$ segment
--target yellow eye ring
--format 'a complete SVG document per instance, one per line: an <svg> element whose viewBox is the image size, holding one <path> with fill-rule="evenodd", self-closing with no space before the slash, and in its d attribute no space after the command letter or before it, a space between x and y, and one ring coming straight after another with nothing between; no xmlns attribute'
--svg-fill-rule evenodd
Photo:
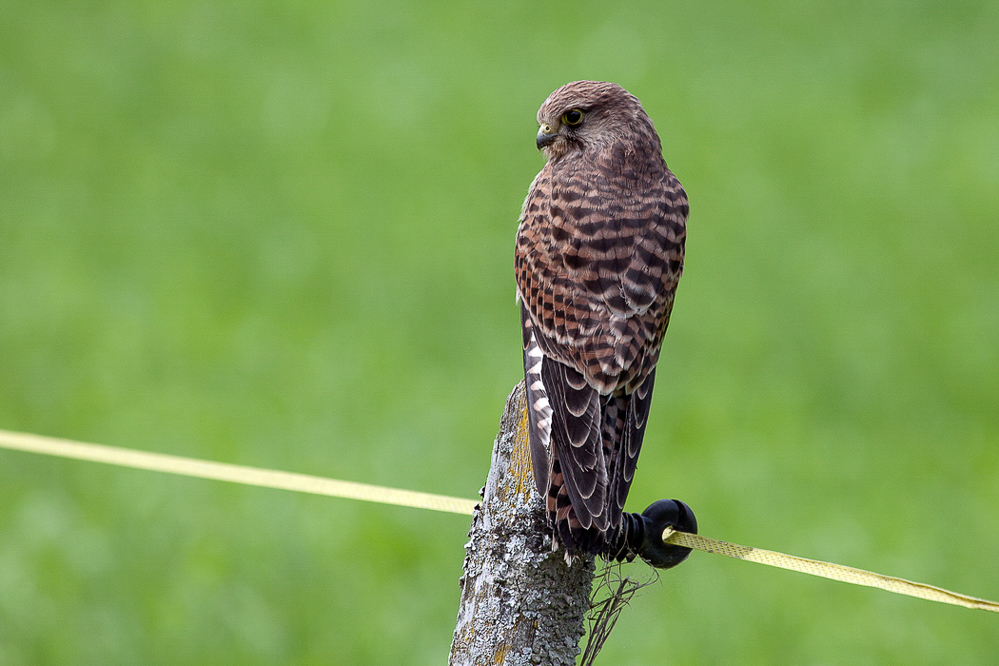
<svg viewBox="0 0 999 666"><path fill-rule="evenodd" d="M561 119L564 124L571 126L576 126L582 123L584 113L579 109L571 109L563 114Z"/></svg>

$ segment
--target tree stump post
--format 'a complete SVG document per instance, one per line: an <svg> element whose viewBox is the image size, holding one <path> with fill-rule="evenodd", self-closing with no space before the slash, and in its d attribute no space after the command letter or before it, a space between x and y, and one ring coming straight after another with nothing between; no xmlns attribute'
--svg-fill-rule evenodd
<svg viewBox="0 0 999 666"><path fill-rule="evenodd" d="M553 552L551 535L545 525L545 503L535 490L528 443L525 392L521 382L509 396L494 445L490 469L469 535L461 582L461 601L448 664L452 666L506 665L519 666L542 664L549 666L572 666L578 654L594 576L594 557L577 557L571 566L565 562L563 550Z"/></svg>

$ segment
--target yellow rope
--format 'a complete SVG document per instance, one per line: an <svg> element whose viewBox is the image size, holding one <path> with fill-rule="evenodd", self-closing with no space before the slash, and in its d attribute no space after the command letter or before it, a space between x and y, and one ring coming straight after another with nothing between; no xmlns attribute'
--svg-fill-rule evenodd
<svg viewBox="0 0 999 666"><path fill-rule="evenodd" d="M0 430L0 448L222 481L344 498L468 515L472 515L477 502L473 500L336 480L300 474L262 469L133 450ZM702 536L667 529L662 536L667 543L849 583L867 586L914 597L999 613L999 604L936 587L835 564L802 558L771 551L713 540Z"/></svg>
<svg viewBox="0 0 999 666"><path fill-rule="evenodd" d="M476 502L471 500L330 479L294 473L267 470L256 468L139 451L0 430L0 447L29 452L208 479L330 496L462 514L472 515Z"/></svg>
<svg viewBox="0 0 999 666"><path fill-rule="evenodd" d="M681 532L667 528L663 535L664 541L670 544L692 548L707 552L843 582L876 588L899 594L976 609L999 612L999 603L954 592L933 586L832 563L808 559L777 552L710 539L699 535Z"/></svg>

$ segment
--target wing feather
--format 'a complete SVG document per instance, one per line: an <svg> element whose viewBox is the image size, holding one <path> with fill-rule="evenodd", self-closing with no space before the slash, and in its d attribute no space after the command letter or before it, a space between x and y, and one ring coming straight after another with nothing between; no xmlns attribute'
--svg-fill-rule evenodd
<svg viewBox="0 0 999 666"><path fill-rule="evenodd" d="M588 385L578 390L570 387L570 381L578 382L579 372L554 359L544 358L541 374L552 408L551 450L560 467L564 486L579 524L584 529L594 527L600 530L606 529L607 468L602 447L600 397L597 391ZM568 407L570 394L572 403L586 406L577 416Z"/></svg>

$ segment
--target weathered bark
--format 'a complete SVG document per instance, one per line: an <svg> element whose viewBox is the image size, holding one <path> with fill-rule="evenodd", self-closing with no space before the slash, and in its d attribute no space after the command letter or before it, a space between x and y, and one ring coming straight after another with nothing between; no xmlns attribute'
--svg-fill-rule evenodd
<svg viewBox="0 0 999 666"><path fill-rule="evenodd" d="M584 632L584 618L589 608L594 569L593 557L577 557L572 565L566 564L562 550L552 553L550 532L545 527L544 502L535 490L527 434L524 388L522 383L510 394L495 443L482 501L475 514L466 547L460 607L449 660L451 666L504 664L510 666L541 664L553 666L572 665L579 651L579 642Z"/></svg>

